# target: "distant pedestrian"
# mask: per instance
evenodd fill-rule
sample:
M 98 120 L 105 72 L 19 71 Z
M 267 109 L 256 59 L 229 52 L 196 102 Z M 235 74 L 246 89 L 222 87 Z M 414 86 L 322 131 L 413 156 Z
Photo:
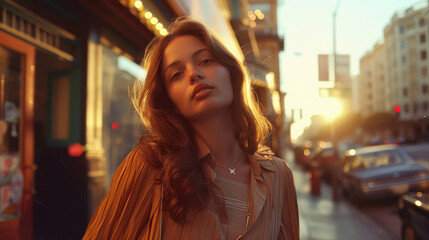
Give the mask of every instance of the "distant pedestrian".
M 202 23 L 183 16 L 171 24 L 168 35 L 156 37 L 147 47 L 143 65 L 148 72 L 143 87 L 136 86 L 134 103 L 149 133 L 142 136 L 141 140 L 117 169 L 108 192 L 102 201 L 88 226 L 84 239 L 263 239 L 299 239 L 298 212 L 295 188 L 292 173 L 286 162 L 275 157 L 271 150 L 262 144 L 269 135 L 272 126 L 261 114 L 253 96 L 245 68 Z

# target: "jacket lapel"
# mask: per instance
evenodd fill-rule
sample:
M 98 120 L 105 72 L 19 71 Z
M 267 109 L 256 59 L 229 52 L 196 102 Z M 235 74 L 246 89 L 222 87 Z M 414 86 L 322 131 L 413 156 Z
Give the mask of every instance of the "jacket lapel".
M 259 217 L 261 213 L 266 201 L 267 201 L 268 193 L 271 192 L 272 184 L 271 185 L 274 172 L 274 165 L 272 159 L 273 155 L 261 154 L 258 153 L 252 156 L 249 156 L 249 160 L 251 167 L 251 174 L 253 175 L 250 182 L 251 200 L 251 210 L 250 221 L 248 230 L 251 229 Z

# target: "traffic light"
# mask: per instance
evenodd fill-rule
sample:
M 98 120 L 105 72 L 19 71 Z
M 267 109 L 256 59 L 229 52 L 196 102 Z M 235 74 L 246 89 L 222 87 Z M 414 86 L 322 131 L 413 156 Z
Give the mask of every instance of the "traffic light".
M 401 107 L 398 105 L 397 104 L 394 108 L 395 113 L 397 121 L 398 119 L 399 121 L 400 115 Z

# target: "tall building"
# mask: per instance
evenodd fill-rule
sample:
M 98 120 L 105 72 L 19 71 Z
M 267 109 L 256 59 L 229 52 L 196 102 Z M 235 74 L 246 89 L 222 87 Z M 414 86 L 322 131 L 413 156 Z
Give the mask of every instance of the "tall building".
M 365 116 L 377 112 L 381 112 L 394 113 L 395 105 L 401 108 L 399 115 L 398 135 L 403 137 L 412 139 L 429 138 L 429 78 L 428 73 L 429 63 L 428 59 L 429 49 L 428 36 L 429 24 L 428 7 L 422 8 L 416 10 L 411 7 L 403 11 L 395 13 L 392 17 L 389 24 L 384 28 L 384 42 L 375 44 L 372 50 L 360 59 L 359 91 L 359 109 Z
M 429 114 L 429 82 L 428 69 L 429 65 L 428 58 L 429 45 L 427 40 L 428 36 L 429 18 L 426 16 L 427 8 L 417 9 L 410 8 L 402 12 L 397 13 L 391 18 L 391 22 L 385 27 L 384 32 L 387 66 L 387 85 L 388 109 L 393 109 L 394 105 L 399 105 L 402 109 L 400 116 L 402 120 L 411 120 L 420 119 Z
M 428 60 L 429 48 L 428 40 L 429 18 L 427 14 L 428 7 L 415 10 L 413 8 L 409 8 L 404 11 L 396 13 L 391 19 L 390 23 L 384 28 L 384 35 L 386 52 L 387 78 L 386 84 L 388 103 L 387 110 L 391 112 L 395 105 L 399 105 L 402 109 L 400 113 L 400 119 L 403 125 L 402 134 L 413 138 L 420 138 L 422 135 L 427 137 L 429 123 L 427 119 L 429 112 L 429 79 L 428 72 L 429 64 Z
M 386 85 L 386 53 L 384 43 L 377 43 L 370 52 L 367 52 L 360 60 L 360 74 L 358 77 L 358 83 L 359 95 L 358 99 L 359 103 L 359 107 L 358 112 L 365 116 L 367 116 L 377 112 L 388 112 L 388 103 L 386 95 L 390 90 Z

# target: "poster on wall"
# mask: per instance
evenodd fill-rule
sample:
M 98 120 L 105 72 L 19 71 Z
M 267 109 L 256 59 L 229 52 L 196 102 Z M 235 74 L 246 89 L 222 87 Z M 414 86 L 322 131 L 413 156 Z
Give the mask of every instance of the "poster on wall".
M 20 159 L 18 153 L 13 154 L 7 153 L 9 154 L 0 154 L 0 221 L 4 221 L 12 219 L 18 217 L 20 212 L 20 202 L 22 197 L 23 189 L 24 182 L 22 173 L 19 167 L 20 165 Z

